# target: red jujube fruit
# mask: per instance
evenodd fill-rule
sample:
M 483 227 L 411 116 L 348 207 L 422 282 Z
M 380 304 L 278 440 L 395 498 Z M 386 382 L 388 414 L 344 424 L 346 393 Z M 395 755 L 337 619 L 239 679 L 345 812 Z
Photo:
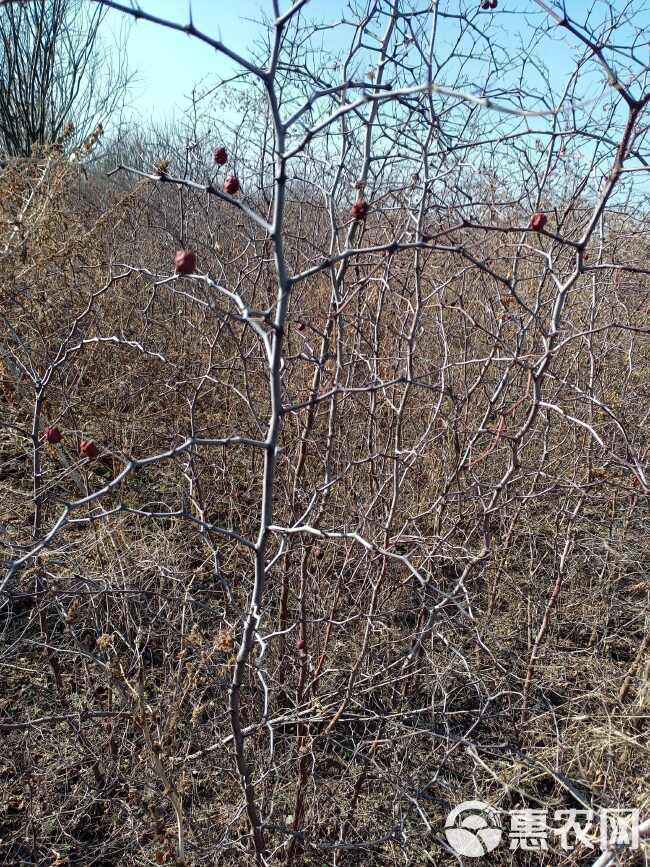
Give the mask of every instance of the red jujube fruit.
M 227 194 L 231 195 L 235 195 L 239 191 L 240 187 L 239 181 L 236 176 L 232 175 L 227 178 L 224 183 L 224 190 Z
M 196 264 L 196 258 L 195 254 L 192 250 L 187 249 L 177 251 L 175 257 L 175 273 L 183 275 L 191 274 L 194 272 Z
M 45 431 L 45 437 L 46 441 L 50 444 L 57 444 L 61 442 L 62 438 L 62 434 L 59 428 L 55 426 L 48 426 Z
M 368 201 L 362 198 L 354 202 L 351 210 L 352 216 L 355 220 L 359 220 L 362 221 L 366 219 L 369 209 Z
M 532 215 L 530 223 L 531 228 L 535 231 L 541 231 L 547 223 L 547 218 L 545 214 L 537 212 Z
M 225 165 L 228 159 L 227 150 L 223 147 L 215 148 L 213 156 L 215 164 L 220 165 L 220 166 Z
M 99 451 L 94 441 L 90 440 L 82 440 L 80 444 L 80 451 L 81 455 L 88 458 L 92 460 L 98 456 Z

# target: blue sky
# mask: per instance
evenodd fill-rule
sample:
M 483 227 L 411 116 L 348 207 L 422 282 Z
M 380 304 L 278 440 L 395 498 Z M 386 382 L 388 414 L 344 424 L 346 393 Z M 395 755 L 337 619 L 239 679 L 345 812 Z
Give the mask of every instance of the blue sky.
M 233 68 L 226 59 L 198 40 L 144 21 L 127 20 L 127 16 L 110 10 L 107 23 L 111 32 L 116 36 L 126 24 L 129 34 L 128 47 L 129 63 L 133 71 L 138 71 L 139 83 L 133 90 L 130 101 L 137 113 L 143 120 L 152 117 L 161 120 L 170 117 L 183 107 L 185 96 L 204 78 L 209 80 L 227 75 Z M 260 29 L 254 24 L 252 19 L 260 19 L 264 13 L 271 15 L 272 5 L 270 0 L 233 0 L 228 4 L 218 0 L 192 0 L 191 6 L 195 26 L 208 34 L 223 39 L 234 50 L 246 55 Z M 144 0 L 139 4 L 144 11 L 181 23 L 187 23 L 189 4 L 186 0 Z M 344 4 L 341 0 L 310 0 L 309 7 L 310 16 L 322 20 L 339 20 Z M 281 0 L 281 8 L 287 8 L 287 0 Z
M 128 52 L 131 69 L 138 74 L 139 82 L 131 93 L 131 107 L 141 122 L 153 119 L 160 122 L 179 115 L 193 86 L 213 82 L 230 74 L 234 68 L 228 60 L 198 40 L 144 21 L 136 21 L 111 10 L 106 24 L 115 35 L 126 25 L 129 33 Z M 193 20 L 197 27 L 210 35 L 220 38 L 236 51 L 246 55 L 262 29 L 253 22 L 264 14 L 272 15 L 272 0 L 231 0 L 228 4 L 221 0 L 191 0 Z M 498 14 L 477 20 L 493 28 L 499 42 L 514 46 L 521 38 L 525 43 L 532 31 L 529 22 L 539 23 L 545 16 L 532 0 L 499 0 Z M 569 34 L 555 30 L 551 53 L 539 52 L 548 67 L 549 78 L 558 88 L 571 65 L 570 58 L 577 43 Z M 184 24 L 188 21 L 190 0 L 139 0 L 144 11 Z M 332 23 L 339 22 L 346 11 L 347 0 L 309 0 L 306 15 L 312 19 Z M 589 11 L 596 17 L 601 17 L 608 8 L 604 0 L 567 0 L 566 5 L 570 16 L 580 22 Z M 326 38 L 338 48 L 347 36 L 340 30 L 329 30 Z M 282 11 L 289 8 L 290 0 L 279 0 Z M 613 7 L 618 8 L 618 0 L 614 0 Z

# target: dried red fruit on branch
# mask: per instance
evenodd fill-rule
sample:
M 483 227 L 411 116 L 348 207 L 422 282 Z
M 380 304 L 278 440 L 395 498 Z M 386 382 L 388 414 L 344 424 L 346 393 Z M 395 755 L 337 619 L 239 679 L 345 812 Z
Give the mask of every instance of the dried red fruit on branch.
M 369 209 L 369 205 L 366 199 L 360 197 L 353 205 L 351 211 L 353 219 L 362 221 L 366 219 Z
M 91 460 L 97 457 L 99 453 L 99 451 L 94 441 L 90 440 L 82 440 L 80 444 L 80 451 L 81 455 L 90 459 Z
M 316 546 L 313 550 L 313 554 L 316 560 L 321 560 L 325 554 L 320 546 Z
M 546 215 L 540 212 L 537 212 L 532 215 L 530 223 L 531 228 L 535 231 L 541 231 L 547 223 L 547 219 Z
M 175 257 L 175 273 L 183 275 L 191 274 L 194 272 L 196 264 L 196 258 L 195 254 L 192 250 L 187 249 L 177 251 Z
M 306 643 L 304 639 L 300 639 L 296 641 L 296 648 L 298 651 L 302 651 L 306 648 Z
M 223 147 L 215 148 L 213 156 L 215 164 L 221 166 L 225 165 L 228 159 L 227 150 Z
M 495 9 L 496 9 L 498 4 L 497 1 L 498 0 L 490 0 L 490 9 L 494 10 Z
M 45 437 L 46 441 L 50 444 L 57 444 L 61 442 L 62 438 L 62 434 L 59 428 L 55 426 L 48 426 L 45 431 Z
M 231 195 L 235 195 L 239 191 L 240 187 L 239 181 L 236 176 L 232 175 L 227 178 L 224 183 L 224 190 L 227 194 Z
M 490 9 L 490 0 L 482 0 L 480 7 L 481 9 L 486 11 Z

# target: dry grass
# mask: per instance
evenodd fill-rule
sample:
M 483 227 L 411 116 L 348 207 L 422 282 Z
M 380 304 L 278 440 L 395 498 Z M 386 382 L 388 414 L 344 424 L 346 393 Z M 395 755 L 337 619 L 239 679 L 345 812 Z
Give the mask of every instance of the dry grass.
M 243 722 L 253 727 L 245 742 L 272 853 L 285 862 L 297 807 L 303 811 L 294 864 L 456 864 L 440 844 L 445 815 L 460 801 L 478 797 L 500 807 L 634 807 L 648 813 L 648 667 L 638 653 L 648 626 L 648 497 L 628 470 L 603 456 L 583 427 L 551 411 L 540 415 L 521 443 L 518 472 L 490 506 L 510 462 L 509 434 L 524 422 L 530 406 L 527 369 L 514 365 L 467 462 L 461 458 L 478 431 L 507 354 L 520 339 L 520 357 L 537 359 L 555 291 L 534 254 L 519 250 L 519 299 L 506 302 L 502 285 L 460 255 L 426 252 L 416 280 L 412 254 L 373 254 L 345 274 L 345 308 L 331 324 L 327 357 L 316 363 L 331 311 L 328 282 L 322 275 L 297 286 L 291 301 L 284 379 L 286 405 L 308 402 L 315 368 L 320 378 L 310 428 L 308 406 L 286 413 L 278 469 L 274 524 L 291 526 L 318 492 L 319 528 L 358 532 L 376 546 L 369 552 L 350 539 L 274 538 L 263 634 L 290 629 L 258 652 L 245 684 Z M 4 864 L 91 865 L 175 863 L 175 821 L 170 791 L 182 800 L 189 864 L 248 864 L 248 828 L 231 749 L 227 694 L 252 580 L 251 551 L 213 531 L 216 525 L 254 539 L 258 522 L 261 458 L 249 449 L 194 447 L 136 472 L 100 500 L 78 509 L 49 545 L 13 579 L 2 612 L 0 719 L 1 856 Z M 42 377 L 61 346 L 106 337 L 70 354 L 51 372 L 41 420 L 65 431 L 62 446 L 42 445 L 42 533 L 52 526 L 65 503 L 107 485 L 129 459 L 175 449 L 186 437 L 263 436 L 269 410 L 264 359 L 253 333 L 197 280 L 155 281 L 170 272 L 175 243 L 161 222 L 176 194 L 146 183 L 126 192 L 94 187 L 52 154 L 7 170 L 0 176 L 0 299 L 4 320 L 2 390 L 0 440 L 0 541 L 8 561 L 33 544 L 35 514 L 30 431 L 36 392 L 21 364 Z M 650 288 L 644 278 L 583 276 L 571 291 L 565 315 L 566 341 L 553 357 L 545 399 L 590 424 L 618 455 L 627 448 L 614 421 L 582 396 L 592 393 L 618 414 L 635 454 L 648 455 L 649 336 L 620 328 L 649 314 Z M 248 231 L 188 196 L 188 232 L 199 255 L 199 270 L 238 288 L 251 307 L 265 308 L 275 297 L 268 255 Z M 449 238 L 505 275 L 516 243 L 510 235 L 467 233 Z M 326 224 L 296 204 L 291 220 L 295 264 L 309 259 L 302 226 L 314 224 L 315 240 Z M 590 864 L 593 852 L 516 854 L 520 864 Z M 533 668 L 529 657 L 556 582 L 561 586 Z M 380 551 L 406 556 L 432 580 L 421 588 L 401 562 Z M 79 460 L 81 437 L 96 440 L 102 455 L 94 464 Z M 502 316 L 536 309 L 526 329 Z M 260 675 L 270 689 L 267 726 Z M 365 232 L 379 232 L 381 216 L 373 216 Z M 414 336 L 408 333 L 416 307 L 420 319 Z M 632 669 L 629 691 L 619 698 L 625 676 Z M 351 697 L 333 725 L 347 687 Z M 371 384 L 404 377 L 380 390 Z M 87 309 L 73 335 L 70 324 Z

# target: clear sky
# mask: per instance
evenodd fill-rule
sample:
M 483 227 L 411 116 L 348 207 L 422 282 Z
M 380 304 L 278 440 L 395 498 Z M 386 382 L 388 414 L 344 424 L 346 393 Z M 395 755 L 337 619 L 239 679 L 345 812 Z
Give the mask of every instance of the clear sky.
M 160 122 L 178 115 L 188 105 L 186 98 L 196 84 L 211 84 L 233 72 L 234 68 L 227 59 L 196 39 L 145 21 L 137 21 L 111 10 L 108 15 L 107 26 L 116 35 L 125 25 L 129 31 L 128 47 L 129 63 L 132 70 L 138 74 L 139 80 L 131 95 L 131 107 L 142 122 L 152 119 Z M 247 55 L 261 28 L 256 22 L 265 14 L 272 18 L 272 0 L 191 0 L 192 17 L 196 26 L 208 34 L 219 38 L 241 54 Z M 532 0 L 499 0 L 498 15 L 489 16 L 490 26 L 496 28 L 495 34 L 505 46 L 525 41 L 533 20 L 538 23 L 546 16 Z M 189 20 L 190 0 L 140 0 L 139 4 L 143 11 L 184 24 Z M 339 22 L 347 10 L 347 0 L 309 0 L 305 15 L 314 20 L 332 23 Z M 562 41 L 576 44 L 572 36 L 558 33 L 553 44 L 552 56 L 542 56 L 547 65 L 549 76 L 559 84 L 568 68 L 571 51 L 562 51 Z M 579 21 L 589 14 L 593 20 L 606 14 L 608 4 L 601 0 L 566 0 L 567 11 L 571 17 Z M 339 29 L 327 32 L 327 40 L 346 38 Z M 619 10 L 619 3 L 628 6 L 628 0 L 613 0 L 612 7 Z M 290 0 L 279 0 L 282 11 L 289 8 Z M 634 23 L 639 30 L 641 23 L 638 14 Z
M 182 107 L 185 96 L 203 79 L 211 80 L 229 74 L 233 68 L 226 59 L 198 40 L 144 21 L 132 21 L 122 14 L 110 10 L 107 23 L 110 30 L 116 36 L 122 27 L 128 26 L 128 51 L 130 68 L 138 73 L 139 82 L 131 96 L 131 102 L 137 113 L 144 120 L 152 116 L 159 120 L 170 117 Z M 269 0 L 192 0 L 191 6 L 194 26 L 210 35 L 224 40 L 233 50 L 246 55 L 260 29 L 253 21 L 259 21 L 264 13 L 271 15 L 273 6 Z M 189 0 L 141 0 L 140 7 L 146 12 L 184 24 L 188 21 Z M 339 21 L 345 4 L 342 0 L 309 0 L 309 16 L 319 20 Z M 280 8 L 287 8 L 287 0 L 282 0 Z

